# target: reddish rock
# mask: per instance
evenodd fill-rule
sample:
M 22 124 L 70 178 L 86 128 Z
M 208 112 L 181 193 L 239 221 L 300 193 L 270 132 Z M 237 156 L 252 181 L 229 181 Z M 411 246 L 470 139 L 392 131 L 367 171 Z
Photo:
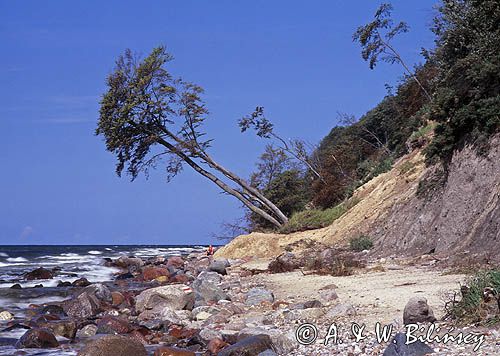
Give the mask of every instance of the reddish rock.
M 183 328 L 182 326 L 176 325 L 172 325 L 169 330 L 168 333 L 169 335 L 174 337 L 178 339 L 183 339 L 192 337 L 198 333 L 198 330 L 194 329 Z
M 123 356 L 127 355 L 136 356 L 147 356 L 147 352 L 144 346 L 139 341 L 123 336 L 111 335 L 107 335 L 86 345 L 86 347 L 78 353 L 78 356 Z
M 144 345 L 150 344 L 149 343 L 149 338 L 141 332 L 138 330 L 134 330 L 127 335 L 132 339 L 140 342 Z
M 121 304 L 125 301 L 125 297 L 120 292 L 116 292 L 116 291 L 111 293 L 112 297 L 112 304 L 113 306 L 117 306 Z
M 39 268 L 25 274 L 25 279 L 28 280 L 50 279 L 51 279 L 55 276 L 53 272 L 42 267 Z
M 181 257 L 177 256 L 171 256 L 167 261 L 167 267 L 173 267 L 179 269 L 183 268 L 184 266 L 184 261 Z
M 219 338 L 213 338 L 209 343 L 207 347 L 208 351 L 215 355 L 219 353 L 224 347 L 228 345 L 228 344 L 221 339 Z
M 59 346 L 59 344 L 54 335 L 50 329 L 40 328 L 35 328 L 29 330 L 20 338 L 16 344 L 16 348 L 55 348 Z
M 188 350 L 171 347 L 160 347 L 155 351 L 154 356 L 194 356 L 197 355 L 193 352 Z
M 97 324 L 98 329 L 96 333 L 109 334 L 127 334 L 130 330 L 130 326 L 127 320 L 118 317 L 110 316 L 106 316 L 100 320 Z
M 170 278 L 170 282 L 173 283 L 178 283 L 185 284 L 189 282 L 190 280 L 190 279 L 186 274 L 182 273 L 179 273 Z
M 166 268 L 158 267 L 148 267 L 143 270 L 143 271 L 142 275 L 144 280 L 149 281 L 153 280 L 159 277 L 164 276 L 168 278 L 170 274 L 168 270 Z

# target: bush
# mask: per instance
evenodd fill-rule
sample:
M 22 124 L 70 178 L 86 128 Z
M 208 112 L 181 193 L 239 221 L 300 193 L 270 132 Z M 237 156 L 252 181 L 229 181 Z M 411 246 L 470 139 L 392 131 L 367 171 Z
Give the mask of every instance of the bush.
M 341 216 L 348 210 L 345 204 L 340 204 L 332 208 L 324 210 L 314 209 L 302 211 L 292 215 L 287 224 L 280 229 L 280 233 L 289 233 L 321 228 L 331 225 L 335 220 Z
M 430 123 L 422 127 L 416 131 L 412 133 L 409 139 L 410 141 L 414 141 L 419 139 L 423 137 L 428 135 L 431 131 L 433 131 L 436 125 L 435 123 Z
M 373 242 L 370 238 L 370 237 L 363 235 L 360 236 L 355 238 L 350 239 L 350 249 L 354 251 L 359 251 L 368 250 L 372 248 L 373 246 Z
M 497 304 L 500 292 L 500 270 L 492 270 L 490 271 L 480 271 L 468 279 L 466 285 L 461 288 L 462 297 L 460 301 L 455 300 L 457 293 L 454 293 L 451 300 L 446 303 L 447 318 L 448 317 L 462 323 L 475 323 L 479 322 L 489 324 L 495 323 L 500 321 L 500 315 L 486 317 L 483 309 L 484 297 L 484 293 L 485 289 L 489 289 L 493 291 L 497 300 L 493 302 Z

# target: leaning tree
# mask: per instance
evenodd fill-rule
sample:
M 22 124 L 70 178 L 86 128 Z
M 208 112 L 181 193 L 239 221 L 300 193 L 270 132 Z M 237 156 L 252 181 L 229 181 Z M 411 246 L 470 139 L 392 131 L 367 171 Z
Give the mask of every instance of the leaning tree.
M 102 96 L 99 122 L 95 133 L 104 137 L 107 149 L 117 157 L 116 173 L 120 176 L 124 170 L 134 180 L 141 172 L 147 175 L 149 170 L 163 162 L 166 166 L 167 181 L 176 176 L 186 164 L 219 187 L 226 193 L 238 199 L 250 210 L 278 227 L 286 223 L 288 219 L 279 208 L 258 190 L 236 174 L 215 161 L 208 151 L 213 141 L 207 138 L 202 126 L 208 118 L 208 111 L 201 97 L 203 90 L 200 86 L 172 76 L 164 66 L 173 58 L 162 45 L 152 51 L 144 60 L 135 55 L 129 50 L 119 57 L 114 70 L 107 79 L 107 92 Z

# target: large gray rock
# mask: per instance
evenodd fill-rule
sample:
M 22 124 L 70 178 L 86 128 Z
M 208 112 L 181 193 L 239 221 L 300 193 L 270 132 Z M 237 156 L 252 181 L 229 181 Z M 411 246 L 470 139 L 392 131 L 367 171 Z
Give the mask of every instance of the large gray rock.
M 355 308 L 350 304 L 347 303 L 343 304 L 338 304 L 329 309 L 327 313 L 326 312 L 326 317 L 328 320 L 335 319 L 339 317 L 348 316 L 354 316 L 357 314 Z
M 423 297 L 412 297 L 408 302 L 405 307 L 403 315 L 403 321 L 405 325 L 410 324 L 422 322 L 432 322 L 436 321 L 432 308 L 427 304 L 427 299 Z
M 226 267 L 227 269 L 230 265 L 229 261 L 226 259 L 219 259 L 217 260 L 213 260 L 210 264 L 208 268 L 209 272 L 210 271 L 216 272 L 222 275 L 226 275 L 227 274 Z
M 77 294 L 78 295 L 86 293 L 87 294 L 93 295 L 99 300 L 102 302 L 108 303 L 112 303 L 112 294 L 109 288 L 103 284 L 98 283 L 94 284 L 93 284 L 86 287 Z
M 221 279 L 220 275 L 216 272 L 208 272 L 204 271 L 199 274 L 197 278 L 193 282 L 192 287 L 194 291 L 195 295 L 195 306 L 199 306 L 206 305 L 210 303 L 214 303 L 220 300 L 229 300 L 229 297 L 222 288 L 220 284 L 221 283 Z
M 74 318 L 86 319 L 96 315 L 101 311 L 101 302 L 95 295 L 86 293 L 82 293 L 75 298 L 65 301 L 62 304 L 63 309 L 66 314 L 71 317 Z
M 127 268 L 130 270 L 134 271 L 138 270 L 144 265 L 144 261 L 140 258 L 124 256 L 121 256 L 114 262 L 116 266 L 123 268 Z
M 89 343 L 85 348 L 78 353 L 78 356 L 123 356 L 127 355 L 134 356 L 147 356 L 147 352 L 144 346 L 138 341 L 129 337 L 114 335 L 107 335 Z
M 194 294 L 190 287 L 182 284 L 175 285 L 169 285 L 145 290 L 138 295 L 136 299 L 136 309 L 138 312 L 142 312 L 146 310 L 151 310 L 158 306 L 171 308 L 171 310 L 192 309 L 194 301 Z
M 298 346 L 295 340 L 294 335 L 288 335 L 284 333 L 280 330 L 275 328 L 271 329 L 267 329 L 263 327 L 246 327 L 238 332 L 238 340 L 240 340 L 250 336 L 267 335 L 271 340 L 272 347 L 269 347 L 281 355 L 285 355 Z
M 263 302 L 268 302 L 273 303 L 274 301 L 274 296 L 272 292 L 263 288 L 252 288 L 248 292 L 247 291 L 245 304 L 248 305 L 258 305 Z
M 246 337 L 235 344 L 228 346 L 218 353 L 218 356 L 253 356 L 257 355 L 262 352 L 272 348 L 272 341 L 268 335 L 256 335 L 254 336 Z
M 403 333 L 397 333 L 391 341 L 389 345 L 384 352 L 382 356 L 423 356 L 434 352 L 432 348 L 425 344 L 420 341 L 416 341 L 410 344 L 406 345 L 406 335 Z

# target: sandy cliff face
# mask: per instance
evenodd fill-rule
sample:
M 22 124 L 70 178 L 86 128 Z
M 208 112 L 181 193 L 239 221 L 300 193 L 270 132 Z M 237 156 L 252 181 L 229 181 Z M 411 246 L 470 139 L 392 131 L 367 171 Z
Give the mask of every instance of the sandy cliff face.
M 414 196 L 403 204 L 397 204 L 392 207 L 386 219 L 381 222 L 382 230 L 374 225 L 372 234 L 377 240 L 377 251 L 398 252 L 406 254 L 417 254 L 431 251 L 459 257 L 500 261 L 500 137 L 496 136 L 491 142 L 491 148 L 487 156 L 478 156 L 469 146 L 455 154 L 450 165 L 448 178 L 443 188 L 431 193 L 428 198 L 421 199 Z M 423 173 L 428 177 L 432 175 L 434 168 L 429 168 Z
M 432 189 L 425 197 L 417 196 L 419 181 L 433 179 L 439 176 L 437 167 L 425 168 L 421 151 L 415 151 L 401 158 L 394 166 L 392 170 L 377 177 L 361 187 L 354 193 L 354 198 L 360 200 L 357 204 L 330 226 L 322 229 L 285 235 L 255 233 L 238 237 L 218 252 L 218 256 L 237 258 L 246 256 L 263 257 L 270 257 L 278 255 L 291 244 L 302 246 L 296 242 L 310 239 L 329 245 L 338 245 L 347 243 L 350 238 L 364 234 L 371 236 L 376 243 L 372 254 L 383 255 L 395 254 L 406 255 L 416 255 L 432 252 L 461 258 L 465 256 L 470 259 L 500 261 L 500 135 L 491 140 L 491 148 L 487 156 L 478 156 L 469 146 L 454 155 L 449 170 L 448 179 L 444 185 L 426 184 Z

